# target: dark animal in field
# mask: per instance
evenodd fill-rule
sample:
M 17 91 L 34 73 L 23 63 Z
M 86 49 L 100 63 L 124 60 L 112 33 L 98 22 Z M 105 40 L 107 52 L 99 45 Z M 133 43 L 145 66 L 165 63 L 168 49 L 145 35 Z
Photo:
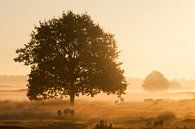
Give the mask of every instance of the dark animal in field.
M 120 96 L 119 96 L 117 100 L 116 99 L 115 104 L 118 104 L 124 102 L 124 98 Z
M 70 115 L 73 116 L 75 112 L 73 108 L 71 111 L 70 109 Z
M 68 109 L 64 109 L 63 112 L 64 116 L 65 115 L 69 114 L 70 110 L 69 107 Z
M 154 100 L 155 99 L 147 98 L 149 99 L 144 99 L 144 102 L 153 102 Z
M 73 116 L 75 112 L 74 109 L 68 108 L 63 110 L 63 113 L 66 117 L 66 115 L 70 115 Z
M 152 102 L 153 104 L 157 104 L 161 102 L 165 102 L 164 101 L 163 99 L 155 99 L 147 98 L 149 99 L 144 99 L 144 102 Z
M 163 102 L 163 99 L 156 99 L 157 102 Z
M 122 97 L 120 97 L 120 102 L 124 102 L 124 98 Z
M 59 110 L 58 109 L 57 114 L 60 118 L 62 116 L 62 112 L 63 111 Z
M 119 100 L 117 100 L 116 99 L 115 104 L 118 104 L 119 102 Z

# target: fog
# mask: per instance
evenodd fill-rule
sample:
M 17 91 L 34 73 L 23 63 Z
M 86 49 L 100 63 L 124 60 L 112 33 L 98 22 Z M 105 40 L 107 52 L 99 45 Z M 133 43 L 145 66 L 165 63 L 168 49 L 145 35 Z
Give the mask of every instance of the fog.
M 76 97 L 74 108 L 75 116 L 66 115 L 58 116 L 57 111 L 62 111 L 71 107 L 69 104 L 69 98 L 45 101 L 29 101 L 26 95 L 27 93 L 27 87 L 25 86 L 27 82 L 27 76 L 0 76 L 0 129 L 5 127 L 1 125 L 8 125 L 14 127 L 19 126 L 28 129 L 33 127 L 43 129 L 47 128 L 58 129 L 66 127 L 73 129 L 93 129 L 99 121 L 104 120 L 113 125 L 113 127 L 143 129 L 147 128 L 164 129 L 170 129 L 170 127 L 180 129 L 190 129 L 194 126 L 193 121 L 195 117 L 194 107 L 195 95 L 193 87 L 195 83 L 195 81 L 193 80 L 178 79 L 173 81 L 177 81 L 182 85 L 179 87 L 173 87 L 161 92 L 149 92 L 144 90 L 142 86 L 144 79 L 136 78 L 127 78 L 128 86 L 126 90 L 126 94 L 122 95 L 123 101 L 121 101 L 117 96 L 112 94 L 108 95 L 103 93 L 98 94 L 95 97 L 85 96 Z
M 145 101 L 143 100 L 148 98 L 159 99 L 169 99 L 173 100 L 186 99 L 191 99 L 195 98 L 195 92 L 194 94 L 195 89 L 194 84 L 195 86 L 195 80 L 191 80 L 179 79 L 176 80 L 181 84 L 181 87 L 169 89 L 167 91 L 161 92 L 150 92 L 144 91 L 143 86 L 142 88 L 143 80 L 144 79 L 136 78 L 127 78 L 127 81 L 128 85 L 125 94 L 121 96 L 123 97 L 125 102 L 134 102 Z M 27 76 L 1 76 L 0 79 L 0 100 L 25 101 L 29 101 L 26 95 L 27 93 L 27 87 L 25 86 L 27 83 Z M 76 97 L 76 100 L 100 101 L 109 101 L 113 103 L 118 99 L 117 95 L 116 95 L 111 94 L 109 95 L 102 93 L 95 96 L 96 97 L 84 96 Z M 66 98 L 67 101 L 70 98 Z

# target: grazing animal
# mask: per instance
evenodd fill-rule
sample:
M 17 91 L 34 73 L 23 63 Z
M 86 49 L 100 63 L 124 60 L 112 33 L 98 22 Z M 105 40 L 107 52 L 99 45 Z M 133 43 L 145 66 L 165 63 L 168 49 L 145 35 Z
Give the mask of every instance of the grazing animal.
M 164 101 L 163 99 L 155 99 L 147 98 L 149 99 L 144 99 L 144 102 L 152 102 L 153 104 L 157 104 Z
M 120 102 L 124 102 L 124 98 L 122 97 L 120 97 Z
M 124 102 L 124 98 L 120 96 L 119 95 L 118 100 L 115 101 L 115 104 L 118 104 Z
M 68 115 L 70 111 L 69 107 L 68 109 L 64 109 L 63 112 L 64 115 Z
M 156 99 L 157 102 L 163 102 L 163 99 Z
M 70 115 L 73 116 L 75 112 L 74 109 L 71 109 L 70 111 Z
M 74 109 L 68 108 L 63 110 L 63 113 L 66 117 L 66 115 L 70 115 L 73 116 L 75 112 Z
M 155 101 L 151 98 L 147 98 L 149 99 L 144 99 L 145 102 L 151 102 Z
M 119 102 L 119 100 L 117 100 L 116 99 L 115 104 L 118 104 Z
M 60 118 L 62 116 L 62 112 L 63 111 L 59 110 L 58 109 L 57 114 Z

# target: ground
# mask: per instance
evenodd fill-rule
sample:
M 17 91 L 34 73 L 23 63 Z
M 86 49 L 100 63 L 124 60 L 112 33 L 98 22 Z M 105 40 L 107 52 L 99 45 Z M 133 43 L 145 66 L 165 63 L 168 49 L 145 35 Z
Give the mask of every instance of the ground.
M 144 129 L 148 128 L 155 129 L 167 129 L 171 128 L 176 129 L 191 129 L 195 128 L 195 100 L 171 100 L 139 102 L 124 102 L 116 104 L 114 102 L 106 101 L 90 101 L 82 100 L 76 101 L 74 108 L 75 112 L 74 116 L 68 115 L 63 116 L 59 117 L 57 114 L 57 110 L 62 110 L 68 108 L 70 108 L 67 102 L 60 100 L 54 100 L 56 101 L 36 102 L 32 102 L 26 101 L 22 102 L 4 101 L 0 101 L 0 129 L 6 129 L 6 126 L 9 126 L 9 129 L 13 127 L 17 129 L 26 129 L 30 128 L 39 129 L 90 129 L 94 128 L 97 123 L 101 120 L 105 120 L 109 123 L 113 123 L 113 127 L 127 128 L 136 129 Z

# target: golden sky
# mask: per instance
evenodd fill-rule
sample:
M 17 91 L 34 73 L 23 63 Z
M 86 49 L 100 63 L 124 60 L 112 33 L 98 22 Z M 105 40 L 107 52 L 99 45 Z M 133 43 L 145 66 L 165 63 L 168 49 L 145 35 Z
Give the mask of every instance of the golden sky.
M 21 47 L 29 41 L 30 36 L 29 36 L 35 25 L 38 25 L 38 21 L 53 18 L 61 15 L 63 11 L 70 10 L 74 11 L 76 13 L 81 13 L 86 12 L 91 16 L 94 21 L 99 23 L 105 30 L 114 34 L 121 52 L 120 59 L 123 63 L 123 67 L 125 70 L 125 75 L 131 77 L 144 77 L 153 70 L 158 70 L 164 74 L 168 78 L 185 78 L 190 79 L 195 78 L 195 0 L 30 0 L 0 0 L 0 69 L 0 74 L 12 74 L 16 75 L 21 74 L 29 74 L 29 68 L 18 63 L 13 62 L 13 58 L 16 56 L 15 49 Z

